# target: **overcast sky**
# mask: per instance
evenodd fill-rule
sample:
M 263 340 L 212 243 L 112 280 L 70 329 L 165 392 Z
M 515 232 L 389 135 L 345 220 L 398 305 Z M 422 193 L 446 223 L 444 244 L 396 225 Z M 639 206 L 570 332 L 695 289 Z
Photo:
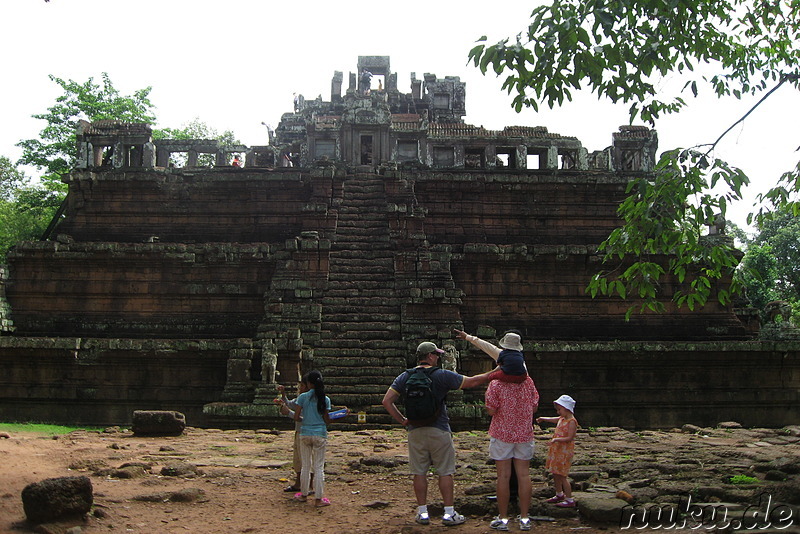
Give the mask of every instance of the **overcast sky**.
M 552 132 L 577 137 L 590 152 L 610 146 L 612 133 L 628 122 L 627 105 L 613 106 L 586 94 L 556 110 L 513 112 L 508 94 L 500 90 L 502 79 L 483 75 L 467 61 L 468 52 L 482 34 L 492 43 L 525 29 L 531 9 L 541 0 L 446 1 L 411 0 L 395 3 L 308 0 L 301 2 L 250 0 L 1 0 L 0 5 L 0 44 L 5 72 L 0 101 L 0 155 L 19 159 L 18 141 L 37 137 L 46 122 L 31 118 L 53 105 L 61 90 L 47 75 L 83 82 L 107 72 L 116 88 L 125 96 L 149 85 L 159 127 L 180 127 L 196 117 L 220 131 L 231 130 L 246 145 L 267 144 L 264 122 L 276 127 L 282 113 L 292 110 L 292 93 L 329 100 L 333 72 L 342 71 L 346 90 L 349 72 L 356 72 L 358 55 L 383 55 L 391 57 L 391 71 L 398 74 L 398 90 L 410 93 L 410 73 L 460 77 L 466 84 L 466 122 L 496 130 L 508 125 L 545 126 Z M 716 154 L 743 168 L 754 180 L 749 201 L 732 211 L 734 221 L 741 222 L 755 192 L 766 190 L 781 173 L 792 168 L 800 157 L 800 93 L 784 86 L 726 139 Z M 698 102 L 676 117 L 665 118 L 657 124 L 660 150 L 712 142 L 756 101 L 721 103 L 711 98 Z

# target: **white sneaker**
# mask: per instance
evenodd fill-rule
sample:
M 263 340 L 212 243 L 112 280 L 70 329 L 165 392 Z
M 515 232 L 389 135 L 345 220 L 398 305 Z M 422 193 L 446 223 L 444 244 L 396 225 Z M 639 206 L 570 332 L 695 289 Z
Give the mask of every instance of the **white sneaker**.
M 451 515 L 447 514 L 443 515 L 442 520 L 443 524 L 447 526 L 453 526 L 462 524 L 467 520 L 464 516 L 456 512 Z
M 520 530 L 525 531 L 531 530 L 532 524 L 531 520 L 528 516 L 524 518 L 520 517 L 519 520 L 519 526 Z
M 426 525 L 430 524 L 429 515 L 426 511 L 425 513 L 418 513 L 415 520 L 418 524 Z
M 490 528 L 500 531 L 508 531 L 509 529 L 508 522 L 508 518 L 500 518 L 498 515 L 490 524 Z

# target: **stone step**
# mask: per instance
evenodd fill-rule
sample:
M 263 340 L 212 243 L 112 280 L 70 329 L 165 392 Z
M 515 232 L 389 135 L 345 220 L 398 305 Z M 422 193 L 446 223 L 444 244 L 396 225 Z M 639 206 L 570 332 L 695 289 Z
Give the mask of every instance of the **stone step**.
M 378 311 L 386 311 L 387 306 L 394 310 L 399 305 L 399 301 L 389 298 L 385 295 L 371 296 L 360 296 L 353 294 L 354 292 L 350 290 L 341 290 L 342 295 L 332 295 L 328 290 L 323 296 L 321 300 L 324 309 L 330 307 L 330 311 L 338 311 L 350 308 L 356 308 L 361 310 L 368 309 L 372 309 Z
M 346 318 L 358 315 L 360 318 L 368 314 L 370 319 L 381 321 L 392 319 L 398 321 L 400 317 L 400 304 L 390 305 L 386 305 L 378 307 L 373 307 L 351 303 L 331 303 L 327 304 L 323 303 L 323 310 L 326 317 L 332 318 L 324 320 L 329 323 L 346 322 Z M 345 321 L 332 320 L 333 317 L 344 317 Z
M 335 338 L 339 341 L 349 341 L 351 346 L 360 346 L 357 342 L 365 342 L 373 340 L 394 340 L 399 337 L 400 325 L 398 324 L 394 327 L 388 327 L 384 329 L 358 330 L 349 324 L 346 330 L 338 330 L 343 326 L 337 325 L 327 325 L 323 324 L 323 330 L 322 337 L 329 339 Z M 323 342 L 323 346 L 328 346 L 328 342 Z
M 325 378 L 327 380 L 346 378 L 385 377 L 389 376 L 393 378 L 399 374 L 398 366 L 401 366 L 406 362 L 394 357 L 392 365 L 376 366 L 366 366 L 346 368 L 327 368 Z
M 354 232 L 343 235 L 337 233 L 338 244 L 343 244 L 342 241 L 352 245 L 364 243 L 371 244 L 377 242 L 390 242 L 390 237 L 388 232 L 374 232 L 370 233 L 365 231 L 361 231 L 357 233 Z
M 389 331 L 398 331 L 400 327 L 400 320 L 390 321 L 376 321 L 370 316 L 368 320 L 356 321 L 356 320 L 341 322 L 334 322 L 327 319 L 323 319 L 321 332 L 320 333 L 323 337 L 332 332 L 343 337 L 350 337 L 345 334 L 353 333 L 357 335 L 358 332 L 363 332 L 378 331 L 382 332 Z M 331 326 L 330 330 L 326 329 L 326 325 Z M 339 330 L 336 328 L 346 328 L 346 330 Z
M 389 250 L 376 250 L 367 255 L 361 250 L 342 249 L 344 250 L 332 250 L 330 254 L 331 259 L 341 260 L 348 259 L 375 262 L 379 262 L 383 264 L 393 265 L 394 261 L 394 253 Z
M 389 230 L 389 226 L 386 221 L 385 217 L 378 219 L 367 219 L 354 217 L 351 219 L 339 219 L 336 224 L 337 233 L 343 230 L 382 230 L 385 232 Z
M 341 258 L 333 256 L 329 259 L 330 265 L 330 270 L 338 273 L 369 274 L 394 274 L 394 265 L 393 261 L 381 258 L 379 259 Z
M 344 371 L 346 369 L 369 367 L 383 367 L 387 369 L 397 371 L 395 375 L 399 374 L 401 370 L 406 368 L 406 358 L 391 358 L 372 356 L 344 356 L 340 355 L 322 356 L 318 355 L 315 349 L 314 362 L 314 366 L 322 369 L 329 368 L 332 372 L 334 368 L 341 370 L 339 376 L 347 376 Z
M 387 250 L 393 250 L 395 247 L 395 242 L 387 240 L 381 240 L 375 243 L 367 244 L 361 242 L 355 243 L 351 243 L 335 242 L 331 244 L 331 251 L 352 251 L 360 253 L 368 252 L 372 253 L 376 251 Z
M 366 342 L 362 344 L 354 344 L 352 340 L 347 340 L 346 346 L 335 346 L 341 344 L 343 340 L 328 341 L 324 343 L 317 344 L 314 351 L 314 357 L 323 359 L 327 362 L 343 361 L 355 358 L 360 359 L 359 365 L 369 367 L 382 367 L 404 364 L 408 347 L 401 340 L 382 340 L 381 346 L 374 342 Z
M 356 221 L 360 220 L 379 221 L 388 222 L 386 204 L 372 205 L 348 205 L 339 206 L 338 213 L 338 221 Z
M 372 288 L 368 289 L 355 287 L 343 287 L 329 288 L 325 291 L 323 303 L 332 299 L 342 299 L 340 300 L 364 305 L 368 305 L 372 301 L 363 299 L 385 299 L 394 297 L 395 287 L 385 287 L 381 289 Z
M 389 287 L 394 285 L 394 280 L 393 273 L 389 272 L 373 273 L 359 273 L 340 271 L 329 273 L 329 287 L 331 287 L 331 282 L 351 282 L 361 287 L 371 288 L 372 287 Z
M 400 322 L 400 309 L 397 305 L 393 310 L 388 311 L 384 310 L 380 312 L 375 310 L 362 307 L 353 307 L 353 310 L 338 312 L 333 312 L 327 308 L 323 308 L 324 322 L 328 324 L 344 324 L 352 322 L 357 322 L 364 323 L 369 321 L 385 323 L 388 322 Z

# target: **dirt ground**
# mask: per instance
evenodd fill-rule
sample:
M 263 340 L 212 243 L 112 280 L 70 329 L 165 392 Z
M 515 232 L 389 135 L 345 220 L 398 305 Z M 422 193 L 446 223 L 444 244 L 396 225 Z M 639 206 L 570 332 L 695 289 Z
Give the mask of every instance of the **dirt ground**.
M 77 525 L 81 532 L 170 533 L 300 533 L 304 534 L 345 533 L 432 533 L 450 531 L 470 534 L 492 532 L 488 524 L 496 511 L 488 496 L 494 493 L 494 467 L 487 462 L 488 436 L 482 431 L 455 433 L 459 465 L 456 480 L 456 508 L 469 518 L 464 525 L 449 528 L 440 524 L 441 502 L 435 480 L 431 479 L 429 501 L 433 516 L 431 525 L 421 526 L 413 523 L 415 509 L 406 460 L 405 430 L 334 431 L 330 433 L 326 467 L 326 492 L 333 505 L 316 509 L 313 502 L 298 503 L 284 489 L 292 480 L 292 431 L 226 431 L 189 428 L 179 437 L 139 437 L 124 429 L 108 429 L 103 432 L 78 431 L 57 437 L 15 432 L 0 441 L 0 533 L 41 532 L 59 534 Z M 20 494 L 26 485 L 48 478 L 87 475 L 93 484 L 94 508 L 87 518 L 36 527 L 26 522 Z M 577 532 L 591 534 L 617 529 L 587 524 L 572 510 L 553 509 L 553 521 L 536 521 L 534 531 L 545 534 Z M 663 432 L 630 450 L 631 444 L 617 444 L 622 450 L 639 454 L 648 447 L 666 451 L 681 447 L 696 437 L 678 432 Z M 552 487 L 541 466 L 547 434 L 538 432 L 537 460 L 531 470 L 534 486 L 534 503 L 541 511 L 543 497 L 551 495 Z M 176 462 L 198 466 L 198 474 L 191 476 L 165 476 L 161 469 Z M 132 478 L 121 478 L 119 472 L 102 471 L 132 462 L 144 463 L 149 469 Z M 595 447 L 614 448 L 607 438 L 579 434 L 578 451 Z M 182 491 L 186 502 L 174 501 L 176 491 Z

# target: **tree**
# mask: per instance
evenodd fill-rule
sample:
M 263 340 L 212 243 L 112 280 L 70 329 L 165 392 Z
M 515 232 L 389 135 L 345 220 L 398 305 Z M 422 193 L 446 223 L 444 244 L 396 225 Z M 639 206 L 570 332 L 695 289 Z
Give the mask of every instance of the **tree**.
M 0 201 L 8 201 L 13 199 L 15 191 L 26 181 L 24 174 L 12 163 L 10 159 L 4 156 L 0 156 Z
M 661 115 L 680 112 L 686 105 L 685 93 L 695 96 L 708 90 L 719 98 L 764 95 L 757 105 L 708 145 L 668 150 L 660 157 L 654 173 L 630 182 L 625 200 L 617 210 L 623 222 L 600 246 L 608 268 L 594 275 L 587 289 L 591 294 L 640 298 L 639 311 L 665 309 L 659 298 L 661 284 L 669 275 L 676 278 L 684 288 L 671 295 L 675 303 L 693 308 L 704 305 L 713 294 L 724 304 L 737 289 L 736 279 L 730 291 L 716 284 L 727 278 L 738 263 L 738 251 L 722 239 L 711 244 L 700 238 L 703 230 L 720 216 L 724 218 L 730 202 L 740 200 L 749 180 L 743 171 L 713 156 L 718 142 L 773 92 L 786 83 L 800 90 L 800 1 L 726 0 L 552 0 L 552 4 L 535 7 L 527 31 L 489 46 L 484 35 L 468 56 L 483 73 L 507 74 L 503 86 L 513 97 L 512 104 L 517 111 L 544 103 L 552 108 L 572 99 L 572 91 L 587 89 L 599 97 L 628 104 L 631 123 L 638 118 L 653 126 Z M 758 198 L 768 204 L 747 221 L 768 221 L 773 210 L 785 210 L 796 218 L 800 212 L 800 164 L 777 179 L 775 187 Z M 662 94 L 658 78 L 677 75 L 686 79 L 682 92 Z M 628 316 L 638 307 L 631 306 Z
M 4 263 L 7 251 L 16 243 L 25 240 L 35 240 L 40 238 L 61 203 L 62 195 L 58 193 L 30 183 L 30 180 L 5 157 L 0 157 L 0 263 Z
M 56 103 L 45 113 L 32 116 L 44 120 L 48 123 L 40 133 L 40 138 L 20 141 L 17 145 L 23 149 L 23 154 L 17 164 L 31 165 L 44 170 L 41 180 L 49 188 L 55 190 L 64 190 L 59 177 L 71 171 L 77 159 L 76 134 L 77 121 L 81 119 L 89 121 L 104 120 L 118 120 L 151 124 L 155 122 L 155 118 L 152 114 L 152 105 L 148 97 L 152 88 L 148 87 L 136 91 L 131 95 L 121 95 L 113 85 L 107 73 L 102 73 L 102 85 L 95 83 L 91 77 L 84 84 L 70 79 L 66 81 L 50 74 L 49 78 L 64 90 L 64 94 L 56 98 Z
M 776 213 L 772 219 L 764 221 L 759 227 L 759 231 L 747 248 L 739 275 L 752 306 L 762 310 L 768 302 L 776 300 L 785 300 L 793 303 L 796 307 L 800 306 L 800 218 L 784 211 Z
M 153 131 L 153 139 L 213 139 L 217 140 L 224 146 L 231 146 L 240 144 L 232 131 L 228 130 L 220 133 L 215 129 L 211 127 L 197 117 L 193 119 L 179 128 L 171 128 L 157 129 Z M 215 161 L 215 156 L 211 154 L 203 154 L 198 157 L 198 164 L 204 166 L 213 166 Z M 184 166 L 186 162 L 186 156 L 177 154 L 172 154 L 170 162 L 178 167 Z

